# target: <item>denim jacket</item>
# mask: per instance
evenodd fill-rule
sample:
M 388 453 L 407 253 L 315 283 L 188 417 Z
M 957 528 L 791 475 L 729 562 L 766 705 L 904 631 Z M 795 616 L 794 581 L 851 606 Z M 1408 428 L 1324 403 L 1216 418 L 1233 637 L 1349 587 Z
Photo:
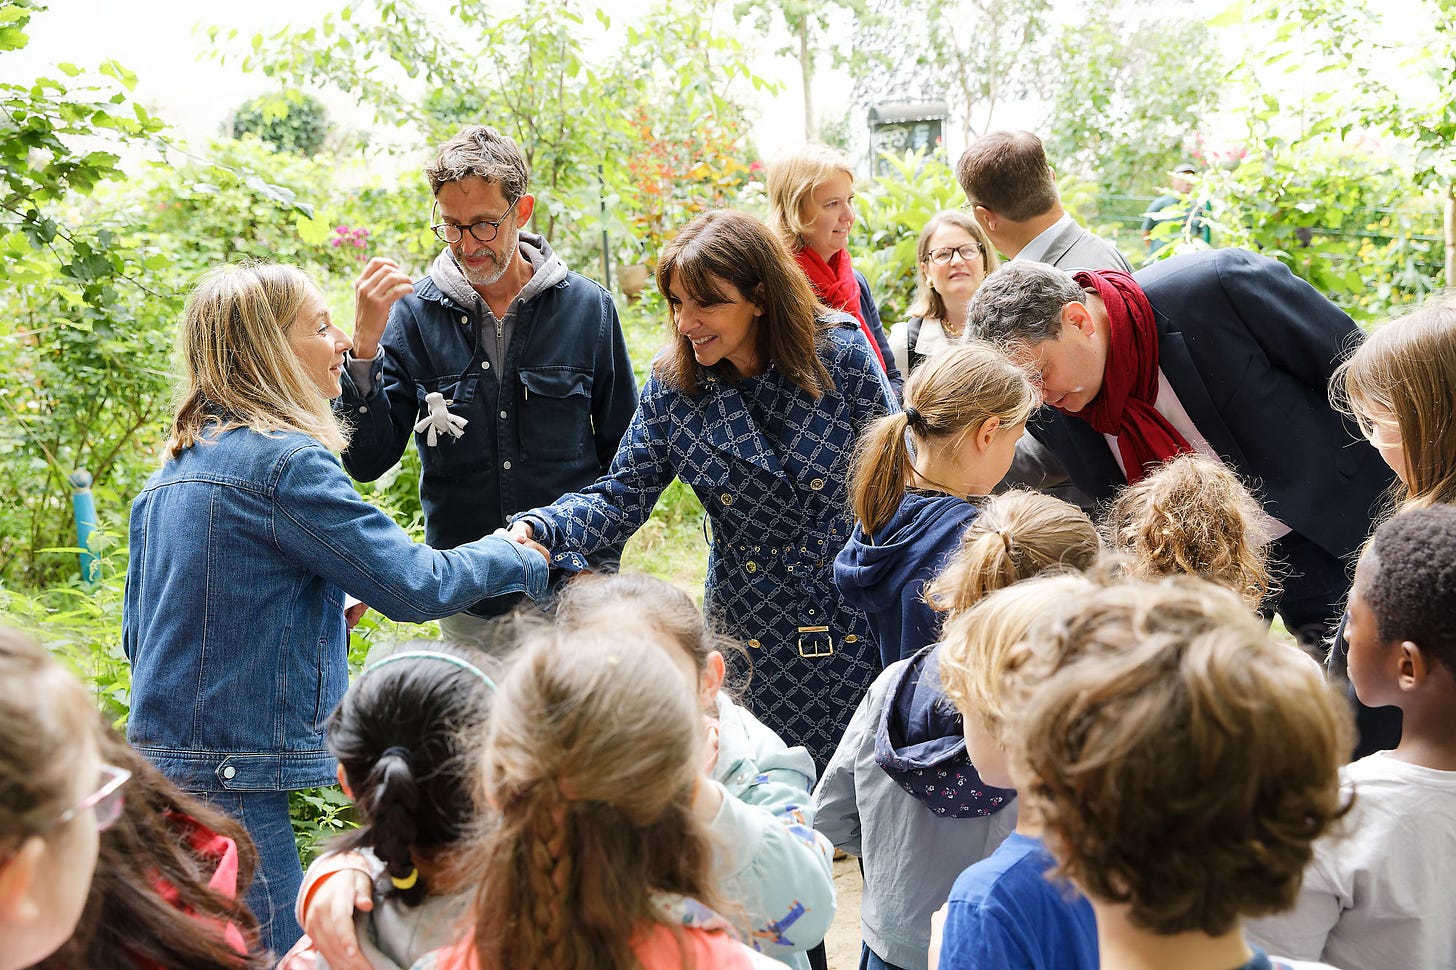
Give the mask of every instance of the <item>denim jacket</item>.
M 607 468 L 637 405 L 637 393 L 624 338 L 610 295 L 596 283 L 560 268 L 561 280 L 522 303 L 502 362 L 493 365 L 482 347 L 481 320 L 449 298 L 428 275 L 393 308 L 382 340 L 383 354 L 372 370 L 369 394 L 362 395 L 346 371 L 339 409 L 356 431 L 342 459 L 351 476 L 373 482 L 396 463 L 413 434 L 422 461 L 420 496 L 428 544 L 448 549 L 499 529 L 513 513 L 550 503 L 595 481 Z M 442 437 L 431 447 L 426 435 L 413 433 L 430 392 L 442 393 L 451 413 L 468 421 L 460 438 Z M 515 599 L 475 604 L 471 611 L 483 617 L 507 612 Z M 592 559 L 595 565 L 615 564 L 620 546 Z M 555 260 L 544 240 L 532 235 L 526 240 Z
M 347 687 L 344 593 L 350 593 L 392 619 L 419 622 L 453 613 L 486 594 L 544 595 L 547 571 L 543 558 L 501 537 L 490 537 L 444 552 L 414 542 L 388 516 L 359 497 L 334 455 L 307 435 L 234 429 L 210 435 L 164 464 L 132 504 L 122 646 L 134 670 L 128 740 L 183 788 L 199 791 L 286 790 L 332 783 L 335 765 L 324 747 L 323 724 Z

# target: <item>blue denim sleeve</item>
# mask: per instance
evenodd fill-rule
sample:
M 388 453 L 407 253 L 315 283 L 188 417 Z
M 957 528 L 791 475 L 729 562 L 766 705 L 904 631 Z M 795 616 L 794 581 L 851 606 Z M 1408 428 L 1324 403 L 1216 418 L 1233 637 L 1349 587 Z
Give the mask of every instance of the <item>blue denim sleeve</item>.
M 370 369 L 371 386 L 367 395 L 361 395 L 347 367 L 342 376 L 342 393 L 336 404 L 336 411 L 349 423 L 353 430 L 349 446 L 343 453 L 343 463 L 353 477 L 360 481 L 373 482 L 398 462 L 411 437 L 418 412 L 415 384 L 401 363 L 395 347 L 401 340 L 402 316 L 408 312 L 404 300 L 391 307 L 388 325 L 381 339 L 382 354 Z
M 462 611 L 481 598 L 522 592 L 537 600 L 547 592 L 547 564 L 542 556 L 501 536 L 488 536 L 449 550 L 438 550 L 413 540 L 390 517 L 364 500 L 352 486 L 336 458 L 320 446 L 303 446 L 285 455 L 274 495 L 272 527 L 274 541 L 287 559 L 312 571 L 391 619 L 420 623 Z
M 537 540 L 555 552 L 575 552 L 587 557 L 600 549 L 623 544 L 649 519 L 658 497 L 676 474 L 667 437 L 671 420 L 665 399 L 672 394 L 653 377 L 649 377 L 638 405 L 605 476 L 581 491 L 563 496 L 550 506 L 534 509 L 512 516 L 511 522 L 530 521 Z

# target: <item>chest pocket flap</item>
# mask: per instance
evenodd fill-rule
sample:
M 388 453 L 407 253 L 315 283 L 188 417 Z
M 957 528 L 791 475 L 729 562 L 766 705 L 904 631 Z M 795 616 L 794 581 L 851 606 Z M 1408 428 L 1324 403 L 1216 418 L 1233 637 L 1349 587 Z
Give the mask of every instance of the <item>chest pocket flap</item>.
M 521 388 L 519 430 L 522 459 L 541 461 L 576 460 L 586 453 L 592 437 L 591 409 L 593 376 L 591 372 L 562 366 L 539 368 L 520 368 L 519 373 Z

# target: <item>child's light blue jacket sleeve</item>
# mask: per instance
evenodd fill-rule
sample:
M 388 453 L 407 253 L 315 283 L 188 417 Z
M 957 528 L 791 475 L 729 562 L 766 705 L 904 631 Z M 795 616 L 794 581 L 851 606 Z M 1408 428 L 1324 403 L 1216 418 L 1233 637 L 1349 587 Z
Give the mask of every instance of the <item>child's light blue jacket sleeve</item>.
M 812 758 L 803 746 L 790 747 L 751 714 L 719 694 L 719 756 L 715 776 L 728 793 L 712 826 L 720 847 L 720 858 L 728 892 L 746 907 L 753 933 L 748 945 L 794 967 L 808 967 L 805 951 L 823 941 L 835 913 L 831 846 L 814 831 L 814 814 L 810 794 L 816 773 Z

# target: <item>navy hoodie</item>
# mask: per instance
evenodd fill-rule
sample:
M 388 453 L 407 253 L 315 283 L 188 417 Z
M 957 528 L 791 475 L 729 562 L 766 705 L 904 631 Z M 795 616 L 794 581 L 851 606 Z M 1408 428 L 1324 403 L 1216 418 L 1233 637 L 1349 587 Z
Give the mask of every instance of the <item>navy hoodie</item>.
M 866 535 L 860 523 L 834 562 L 834 581 L 849 604 L 864 611 L 879 642 L 882 668 L 897 660 L 906 658 L 938 639 L 941 616 L 922 601 L 923 586 L 938 574 L 958 547 L 961 536 L 977 514 L 976 507 L 959 497 L 909 490 L 892 517 L 873 538 Z

